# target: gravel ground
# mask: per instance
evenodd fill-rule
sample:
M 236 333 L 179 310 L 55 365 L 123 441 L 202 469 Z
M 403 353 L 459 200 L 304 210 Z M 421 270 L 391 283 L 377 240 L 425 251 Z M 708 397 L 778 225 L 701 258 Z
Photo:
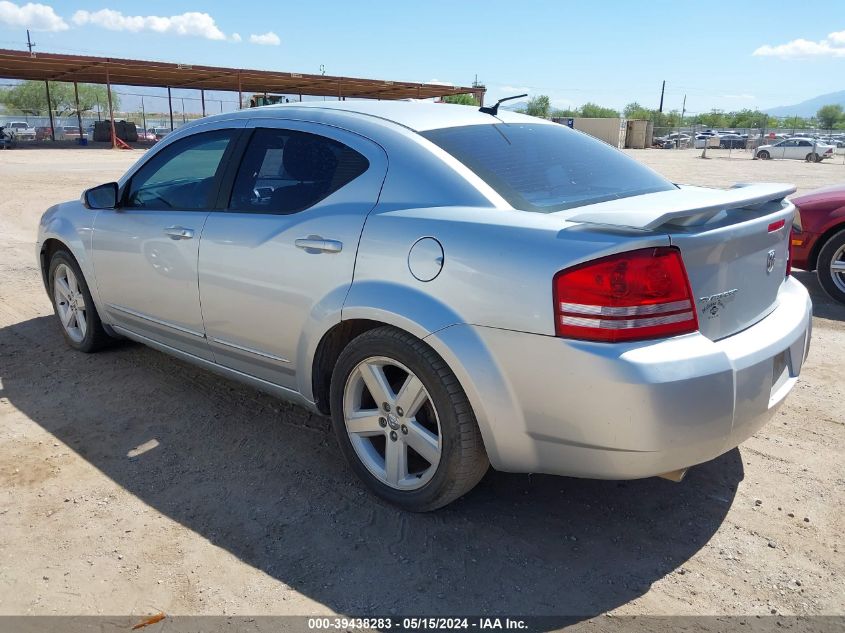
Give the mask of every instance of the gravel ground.
M 845 308 L 825 298 L 811 274 L 797 272 L 816 300 L 813 347 L 797 387 L 775 420 L 736 450 L 692 470 L 681 485 L 657 479 L 617 482 L 489 473 L 475 491 L 442 511 L 425 515 L 404 514 L 364 493 L 344 464 L 325 419 L 128 342 L 98 355 L 73 354 L 64 344 L 40 280 L 33 251 L 37 218 L 49 204 L 78 196 L 83 188 L 118 177 L 141 153 L 94 149 L 25 149 L 0 153 L 0 236 L 0 609 L 0 614 L 390 614 L 687 614 L 845 614 L 845 492 L 845 383 L 842 378 L 845 343 Z M 678 182 L 721 186 L 756 180 L 796 182 L 801 190 L 845 181 L 845 165 L 750 160 L 740 152 L 709 151 L 711 160 L 697 159 L 699 152 L 642 150 L 630 153 Z

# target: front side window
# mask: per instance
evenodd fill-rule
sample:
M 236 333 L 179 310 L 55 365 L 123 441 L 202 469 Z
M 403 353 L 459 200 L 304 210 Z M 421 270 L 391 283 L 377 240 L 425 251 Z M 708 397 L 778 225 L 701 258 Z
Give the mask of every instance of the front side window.
M 473 171 L 516 209 L 547 213 L 610 200 L 674 189 L 675 185 L 653 171 L 608 145 L 561 125 L 524 123 L 512 124 L 497 123 L 436 129 L 422 132 L 422 136 L 439 146 Z
M 314 134 L 284 129 L 259 128 L 255 130 L 240 165 L 233 188 L 229 208 L 234 211 L 285 214 L 295 213 L 311 207 L 363 174 L 369 166 L 367 159 L 359 153 L 338 141 Z
M 223 156 L 234 134 L 233 130 L 220 130 L 196 134 L 173 143 L 156 154 L 134 174 L 127 189 L 124 206 L 131 208 L 196 210 L 210 208 L 215 179 Z

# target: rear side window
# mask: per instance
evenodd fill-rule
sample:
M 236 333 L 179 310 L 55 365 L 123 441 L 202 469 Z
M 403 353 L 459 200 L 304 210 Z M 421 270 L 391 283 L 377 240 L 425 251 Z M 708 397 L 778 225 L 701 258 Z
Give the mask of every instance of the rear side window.
M 561 125 L 527 123 L 478 125 L 428 130 L 421 134 L 463 163 L 496 191 L 515 208 L 534 212 L 552 212 L 609 200 L 674 189 L 675 185 L 633 159 L 604 143 Z
M 221 130 L 193 135 L 175 142 L 158 152 L 133 175 L 126 193 L 124 207 L 165 210 L 170 209 L 192 210 L 210 208 L 213 185 L 223 156 L 234 133 L 230 130 Z
M 259 128 L 253 133 L 235 180 L 230 201 L 229 209 L 234 211 L 291 214 L 307 209 L 362 175 L 370 165 L 367 159 L 359 153 L 340 142 L 318 135 L 292 130 Z

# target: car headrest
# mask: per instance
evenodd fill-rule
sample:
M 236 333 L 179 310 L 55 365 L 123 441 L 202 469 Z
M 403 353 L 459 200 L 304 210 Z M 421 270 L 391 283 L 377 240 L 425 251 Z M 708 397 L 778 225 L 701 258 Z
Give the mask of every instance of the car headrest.
M 326 181 L 332 178 L 336 170 L 338 162 L 334 154 L 327 145 L 326 141 L 308 136 L 293 135 L 285 144 L 283 152 L 283 163 L 285 171 L 293 178 L 300 181 Z

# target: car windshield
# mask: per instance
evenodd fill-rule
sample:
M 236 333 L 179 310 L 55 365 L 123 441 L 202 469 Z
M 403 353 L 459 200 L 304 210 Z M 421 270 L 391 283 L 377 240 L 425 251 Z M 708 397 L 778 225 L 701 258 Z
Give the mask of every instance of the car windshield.
M 436 129 L 422 132 L 423 136 L 449 153 L 475 173 L 516 209 L 548 213 L 599 202 L 674 189 L 675 185 L 609 145 L 561 125 L 521 123 L 517 124 L 487 124 Z

